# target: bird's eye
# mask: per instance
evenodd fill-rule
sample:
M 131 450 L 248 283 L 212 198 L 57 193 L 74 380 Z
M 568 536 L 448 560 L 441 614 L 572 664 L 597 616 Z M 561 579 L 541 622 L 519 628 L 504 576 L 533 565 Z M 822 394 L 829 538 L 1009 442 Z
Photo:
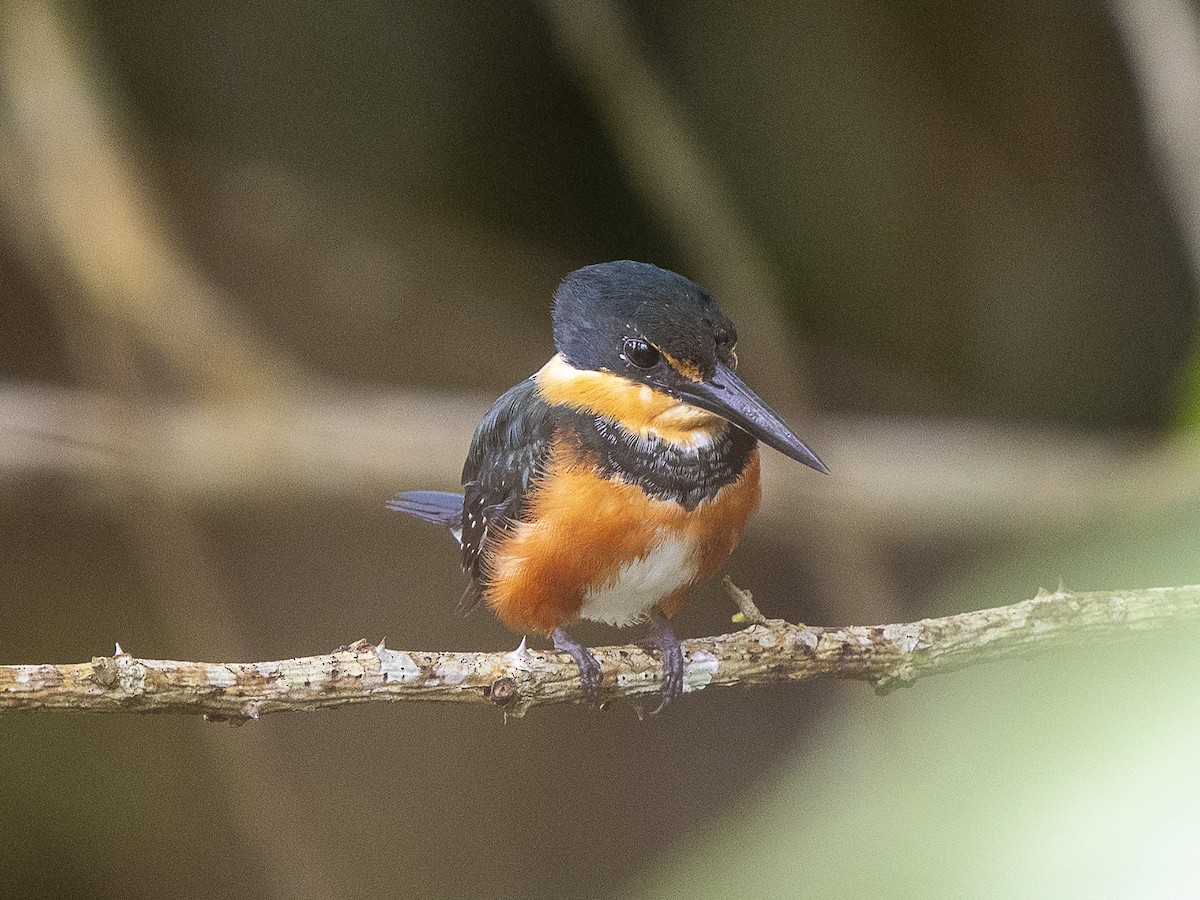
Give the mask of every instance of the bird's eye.
M 624 356 L 633 365 L 639 368 L 646 369 L 652 368 L 660 359 L 660 354 L 658 350 L 643 340 L 631 338 L 624 341 Z

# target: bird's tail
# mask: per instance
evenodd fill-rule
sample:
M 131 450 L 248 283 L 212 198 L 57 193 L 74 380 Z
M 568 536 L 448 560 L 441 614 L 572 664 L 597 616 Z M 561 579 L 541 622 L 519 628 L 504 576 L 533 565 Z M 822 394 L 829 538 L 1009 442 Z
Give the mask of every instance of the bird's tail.
M 462 520 L 464 496 L 456 493 L 433 491 L 402 492 L 386 504 L 389 508 L 437 525 L 449 528 L 456 541 L 462 543 Z M 478 604 L 482 596 L 477 585 L 472 581 L 459 603 L 456 612 L 464 617 Z
M 464 498 L 462 494 L 436 491 L 413 491 L 399 494 L 386 504 L 389 508 L 428 522 L 455 530 L 460 529 L 461 525 Z

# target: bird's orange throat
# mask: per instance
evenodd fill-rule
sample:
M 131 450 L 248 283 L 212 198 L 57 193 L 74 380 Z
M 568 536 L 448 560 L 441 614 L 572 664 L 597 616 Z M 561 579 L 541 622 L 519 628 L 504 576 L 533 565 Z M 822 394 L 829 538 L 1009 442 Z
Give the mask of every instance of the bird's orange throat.
M 538 392 L 549 404 L 565 406 L 612 419 L 626 430 L 644 438 L 655 437 L 681 447 L 696 447 L 710 444 L 713 436 L 728 427 L 728 423 L 720 417 L 674 398 L 653 388 L 612 373 L 577 369 L 565 360 L 561 354 L 556 354 L 535 376 Z

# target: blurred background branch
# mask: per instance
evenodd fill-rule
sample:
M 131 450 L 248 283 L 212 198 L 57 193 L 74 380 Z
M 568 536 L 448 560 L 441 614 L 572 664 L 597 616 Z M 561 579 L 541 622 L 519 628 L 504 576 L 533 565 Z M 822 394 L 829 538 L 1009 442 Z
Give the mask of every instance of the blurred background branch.
M 268 402 L 278 402 L 281 390 L 300 387 L 300 371 L 280 353 L 248 333 L 248 324 L 234 321 L 231 303 L 199 272 L 169 232 L 146 181 L 117 127 L 133 124 L 111 104 L 57 3 L 6 3 L 2 20 L 4 119 L 0 126 L 0 186 L 9 215 L 21 224 L 12 233 L 23 240 L 25 253 L 39 270 L 66 280 L 62 292 L 96 318 L 98 327 L 127 329 L 140 344 L 187 377 L 188 385 L 228 401 L 243 402 L 258 395 Z
M 135 483 L 159 484 L 174 503 L 219 504 L 241 499 L 337 494 L 368 489 L 383 497 L 398 484 L 455 485 L 454 470 L 446 464 L 446 448 L 465 449 L 488 398 L 431 392 L 327 393 L 291 403 L 287 415 L 265 417 L 219 406 L 168 401 L 146 404 L 84 391 L 26 387 L 0 390 L 0 426 L 9 438 L 0 449 L 0 476 L 19 478 L 41 473 L 97 475 L 127 471 Z M 821 505 L 855 531 L 881 540 L 901 529 L 931 539 L 945 539 L 954 535 L 996 538 L 1038 524 L 1088 523 L 1116 505 L 1155 506 L 1196 493 L 1200 484 L 1200 463 L 1166 443 L 1154 448 L 1127 437 L 1006 428 L 967 422 L 924 423 L 829 415 L 825 422 L 823 451 L 842 461 L 845 472 L 832 479 L 803 479 L 774 457 L 766 458 L 762 518 L 778 529 L 795 526 L 795 510 Z
M 58 3 L 17 3 L 0 8 L 0 54 L 4 100 L 0 108 L 0 198 L 20 227 L 15 229 L 27 261 L 49 286 L 77 379 L 106 389 L 94 404 L 76 409 L 75 423 L 102 422 L 108 431 L 110 460 L 144 453 L 148 445 L 133 441 L 147 420 L 144 399 L 154 391 L 155 371 L 184 394 L 255 410 L 244 418 L 260 422 L 280 410 L 292 390 L 304 387 L 299 369 L 234 319 L 231 302 L 206 280 L 169 232 L 136 159 L 129 120 L 101 88 L 93 48 L 86 48 L 79 27 Z M 216 582 L 201 534 L 158 472 L 119 465 L 71 472 L 91 479 L 112 497 L 170 630 L 180 639 L 236 652 L 243 642 Z M 277 896 L 322 898 L 336 890 L 319 846 L 309 840 L 289 786 L 265 758 L 206 735 L 212 771 L 226 783 L 225 798 L 248 847 L 254 847 Z M 282 812 L 280 828 L 262 829 L 256 819 L 263 806 Z M 113 127 L 124 120 L 126 135 Z
M 1200 16 L 1195 5 L 1184 0 L 1110 0 L 1108 6 L 1118 29 L 1140 98 L 1147 134 L 1164 187 L 1164 193 L 1178 221 L 1195 278 L 1200 278 L 1200 123 L 1194 113 L 1200 109 Z
M 1200 281 L 1200 10 L 1189 0 L 1110 0 L 1108 5 L 1139 95 L 1146 133 L 1164 195 L 1177 222 L 1194 284 Z M 1183 416 L 1193 429 L 1200 421 L 1200 356 L 1193 356 L 1182 406 Z

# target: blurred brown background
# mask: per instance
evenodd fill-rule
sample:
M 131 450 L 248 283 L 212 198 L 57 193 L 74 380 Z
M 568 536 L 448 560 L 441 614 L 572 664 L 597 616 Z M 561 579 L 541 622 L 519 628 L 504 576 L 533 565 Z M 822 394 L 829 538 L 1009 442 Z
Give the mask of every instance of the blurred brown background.
M 494 397 L 550 357 L 549 300 L 558 279 L 576 266 L 619 257 L 655 261 L 707 284 L 738 323 L 746 378 L 798 428 L 835 472 L 825 480 L 770 455 L 764 508 L 729 568 L 769 615 L 825 623 L 894 620 L 1017 600 L 1044 584 L 1094 588 L 1200 581 L 1192 537 L 1200 523 L 1200 460 L 1194 450 L 1196 282 L 1200 261 L 1200 31 L 1190 3 L 574 3 L 70 3 L 0 0 L 0 569 L 4 582 L 0 662 L 79 661 L 121 646 L 151 658 L 270 659 L 319 652 L 364 636 L 398 647 L 502 648 L 518 640 L 487 615 L 452 617 L 461 584 L 450 540 L 382 507 L 396 489 L 453 487 L 475 423 Z M 0 876 L 12 897 L 312 897 L 383 892 L 470 896 L 1051 895 L 1084 872 L 1121 894 L 1103 859 L 1133 878 L 1153 859 L 1160 878 L 1187 877 L 1158 835 L 1200 836 L 1194 810 L 1163 808 L 1161 797 L 1200 799 L 1200 783 L 1172 754 L 1197 735 L 1190 675 L 1146 665 L 1143 646 L 1105 663 L 1138 675 L 1104 682 L 1092 657 L 966 673 L 885 701 L 839 685 L 704 694 L 643 722 L 631 708 L 550 710 L 506 723 L 490 710 L 380 705 L 230 728 L 177 718 L 30 716 L 0 722 Z M 682 635 L 727 631 L 732 605 L 711 585 L 679 618 Z M 1110 822 L 1109 840 L 1083 838 L 1048 861 L 1039 850 L 1083 823 Z M 1133 796 L 1111 794 L 1126 767 L 1160 779 Z M 1178 637 L 1149 656 L 1183 666 L 1195 644 Z M 1006 867 L 991 866 L 989 848 L 1023 834 Z M 1045 774 L 1033 799 L 1012 798 L 1033 771 Z M 620 640 L 611 630 L 579 630 L 588 641 Z

